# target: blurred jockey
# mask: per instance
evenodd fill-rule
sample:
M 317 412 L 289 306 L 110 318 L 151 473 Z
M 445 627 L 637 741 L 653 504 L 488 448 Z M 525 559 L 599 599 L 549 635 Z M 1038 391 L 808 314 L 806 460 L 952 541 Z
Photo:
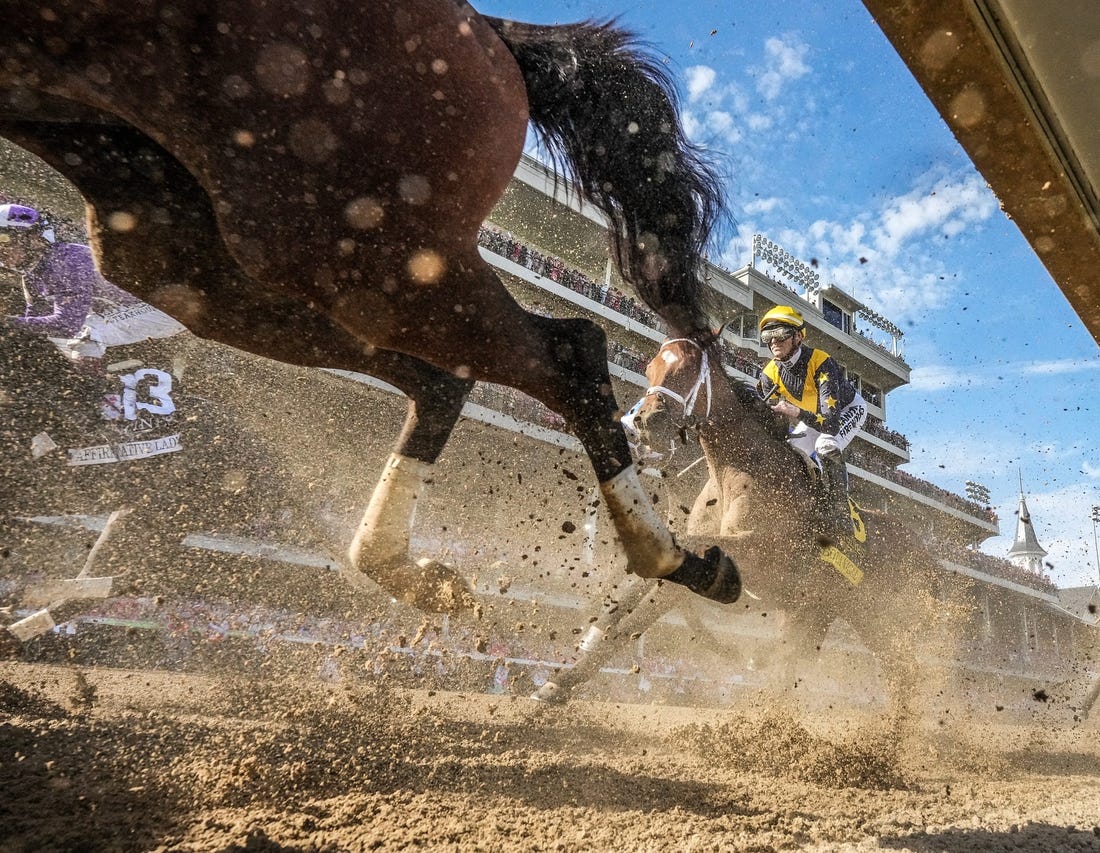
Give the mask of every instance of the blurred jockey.
M 91 250 L 87 245 L 57 241 L 54 230 L 35 208 L 14 204 L 2 204 L 0 208 L 0 266 L 21 275 L 26 308 L 23 315 L 11 318 L 14 323 L 44 335 L 72 360 L 102 357 L 108 347 L 134 343 L 151 338 L 167 337 L 183 331 L 184 327 L 172 318 L 108 282 L 97 270 Z
M 0 266 L 22 274 L 26 310 L 23 316 L 12 318 L 16 324 L 34 329 L 50 337 L 72 338 L 80 331 L 90 310 L 98 275 L 89 247 L 57 242 L 54 231 L 36 209 L 20 205 L 6 204 L 0 207 Z

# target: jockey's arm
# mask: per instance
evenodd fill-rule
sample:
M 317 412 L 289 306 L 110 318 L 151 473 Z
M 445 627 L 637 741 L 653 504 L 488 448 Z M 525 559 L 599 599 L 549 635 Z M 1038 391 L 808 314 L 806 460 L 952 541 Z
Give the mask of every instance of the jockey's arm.
M 852 389 L 844 378 L 839 364 L 830 355 L 818 368 L 814 377 L 808 377 L 808 381 L 814 381 L 818 390 L 818 413 L 803 412 L 800 418 L 809 426 L 823 433 L 836 436 L 840 429 L 840 415 L 845 405 L 849 403 L 853 396 Z
M 766 401 L 773 402 L 777 394 L 778 385 L 768 376 L 762 372 L 757 376 L 757 392 L 762 399 Z

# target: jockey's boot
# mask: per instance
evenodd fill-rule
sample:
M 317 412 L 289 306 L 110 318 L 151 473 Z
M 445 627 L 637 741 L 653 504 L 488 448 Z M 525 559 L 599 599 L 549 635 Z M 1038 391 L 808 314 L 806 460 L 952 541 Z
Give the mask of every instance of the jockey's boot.
M 839 535 L 850 535 L 852 531 L 852 523 L 848 497 L 848 480 L 845 461 L 841 451 L 819 454 L 825 488 L 825 501 L 824 512 L 827 532 Z

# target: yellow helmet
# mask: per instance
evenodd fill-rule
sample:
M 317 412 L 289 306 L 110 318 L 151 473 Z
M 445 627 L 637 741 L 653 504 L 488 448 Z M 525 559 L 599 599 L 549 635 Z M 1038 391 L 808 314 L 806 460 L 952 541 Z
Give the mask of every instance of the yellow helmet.
M 772 328 L 778 326 L 787 326 L 799 331 L 803 330 L 806 324 L 801 314 L 791 306 L 781 305 L 769 310 L 760 320 L 758 329 L 762 332 L 767 328 Z

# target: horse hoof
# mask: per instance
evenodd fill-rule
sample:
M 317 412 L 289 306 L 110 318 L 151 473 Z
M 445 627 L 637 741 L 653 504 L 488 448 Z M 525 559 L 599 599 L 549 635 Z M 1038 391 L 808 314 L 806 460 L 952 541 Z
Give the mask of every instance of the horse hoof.
M 739 598 L 741 591 L 741 581 L 739 573 L 732 559 L 723 553 L 718 546 L 712 546 L 701 557 L 690 552 L 686 553 L 685 560 L 679 568 L 662 579 L 679 584 L 704 597 L 725 604 L 734 603 Z
M 364 572 L 348 568 L 342 572 L 354 587 L 361 588 L 363 578 L 370 578 L 395 599 L 425 612 L 453 614 L 477 608 L 477 601 L 465 579 L 449 566 L 429 558 L 422 558 L 413 565 L 403 563 L 384 567 L 372 567 L 372 571 Z
M 547 681 L 536 690 L 530 697 L 532 700 L 549 705 L 560 705 L 566 702 L 567 693 L 558 686 L 555 682 Z

